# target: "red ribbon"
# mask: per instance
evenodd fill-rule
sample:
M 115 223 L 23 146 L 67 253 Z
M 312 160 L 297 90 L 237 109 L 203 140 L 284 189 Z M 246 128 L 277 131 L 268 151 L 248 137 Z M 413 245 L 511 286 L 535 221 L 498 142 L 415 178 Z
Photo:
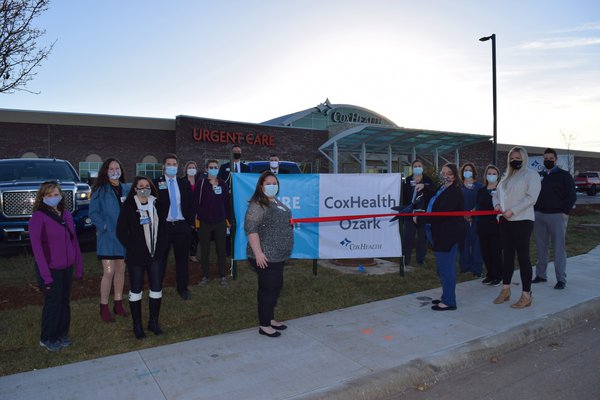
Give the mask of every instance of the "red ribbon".
M 290 219 L 290 224 L 305 223 L 311 223 L 330 222 L 348 220 L 353 220 L 371 218 L 396 217 L 428 216 L 437 217 L 444 216 L 448 217 L 473 216 L 478 216 L 497 215 L 502 213 L 500 211 L 490 210 L 484 211 L 459 211 L 435 212 L 398 213 L 374 214 L 363 215 L 341 216 L 314 217 L 306 218 L 294 218 Z

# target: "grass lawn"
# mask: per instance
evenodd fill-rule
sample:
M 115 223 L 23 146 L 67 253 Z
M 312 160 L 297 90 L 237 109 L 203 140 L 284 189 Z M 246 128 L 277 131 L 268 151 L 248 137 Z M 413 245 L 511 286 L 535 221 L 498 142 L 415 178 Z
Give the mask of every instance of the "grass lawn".
M 118 318 L 116 323 L 102 323 L 98 314 L 99 294 L 83 295 L 72 302 L 72 319 L 70 336 L 74 342 L 73 346 L 54 354 L 38 347 L 41 312 L 41 301 L 34 305 L 0 308 L 0 351 L 2 355 L 0 363 L 0 375 L 4 375 L 44 368 L 213 335 L 257 326 L 256 297 L 257 279 L 245 261 L 239 264 L 238 279 L 224 289 L 214 282 L 205 287 L 197 287 L 192 279 L 190 286 L 192 300 L 183 302 L 172 287 L 165 287 L 160 319 L 164 335 L 157 337 L 151 334 L 142 342 L 133 337 L 130 318 Z M 373 276 L 344 274 L 319 267 L 317 276 L 312 275 L 312 262 L 308 260 L 294 260 L 286 267 L 284 288 L 277 309 L 277 319 L 286 320 L 421 291 L 440 286 L 431 253 L 427 253 L 426 268 L 408 273 L 403 277 L 398 274 Z M 570 218 L 567 236 L 567 248 L 570 256 L 587 252 L 599 244 L 600 227 L 585 224 L 600 224 L 600 208 L 579 208 L 577 214 Z M 36 287 L 33 260 L 29 255 L 0 259 L 0 292 L 18 289 L 25 293 L 27 288 Z M 101 269 L 94 253 L 85 253 L 85 279 L 99 279 Z M 459 274 L 459 281 L 473 278 L 469 275 Z M 147 305 L 143 306 L 143 320 L 147 321 Z M 536 261 L 534 244 L 532 240 L 532 263 Z M 83 283 L 74 281 L 74 289 Z M 171 261 L 168 269 L 175 270 Z M 146 290 L 144 302 L 148 302 Z

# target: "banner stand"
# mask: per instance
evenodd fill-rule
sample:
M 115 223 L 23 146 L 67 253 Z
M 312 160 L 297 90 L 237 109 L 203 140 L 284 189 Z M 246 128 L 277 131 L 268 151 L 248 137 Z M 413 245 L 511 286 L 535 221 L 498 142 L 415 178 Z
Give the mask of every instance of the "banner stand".
M 313 261 L 312 270 L 314 276 L 317 276 L 317 272 L 318 260 L 316 259 L 311 260 Z

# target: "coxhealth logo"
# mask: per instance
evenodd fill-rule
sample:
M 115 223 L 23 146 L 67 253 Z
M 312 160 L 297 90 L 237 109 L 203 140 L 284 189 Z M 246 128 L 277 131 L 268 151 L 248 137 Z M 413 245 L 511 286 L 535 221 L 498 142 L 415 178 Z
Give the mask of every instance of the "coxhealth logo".
M 365 243 L 355 244 L 350 240 L 346 238 L 343 238 L 345 239 L 338 243 L 343 246 L 351 250 L 380 250 L 383 248 L 382 244 L 378 243 L 373 244 Z

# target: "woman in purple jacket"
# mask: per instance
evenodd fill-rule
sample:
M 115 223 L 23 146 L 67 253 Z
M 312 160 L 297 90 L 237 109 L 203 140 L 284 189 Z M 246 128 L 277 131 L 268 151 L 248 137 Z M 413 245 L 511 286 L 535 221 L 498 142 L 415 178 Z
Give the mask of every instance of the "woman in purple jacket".
M 71 341 L 68 336 L 70 323 L 70 293 L 73 274 L 75 268 L 75 279 L 81 279 L 83 274 L 82 260 L 72 215 L 68 211 L 58 183 L 54 182 L 44 182 L 38 190 L 33 207 L 33 212 L 29 225 L 31 244 L 37 266 L 38 280 L 44 295 L 44 304 L 42 314 L 40 345 L 50 351 L 57 351 L 70 345 Z

